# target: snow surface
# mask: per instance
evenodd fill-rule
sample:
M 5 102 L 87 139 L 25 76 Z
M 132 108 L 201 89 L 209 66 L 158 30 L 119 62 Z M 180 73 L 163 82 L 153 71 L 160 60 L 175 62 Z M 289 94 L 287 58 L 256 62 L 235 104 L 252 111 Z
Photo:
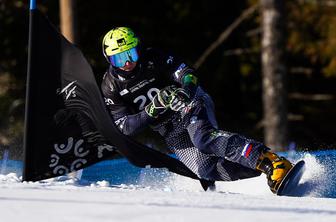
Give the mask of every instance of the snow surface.
M 331 183 L 325 177 L 325 170 L 322 165 L 318 163 L 314 157 L 307 155 L 305 159 L 308 168 L 300 184 L 299 191 L 306 197 L 280 197 L 274 195 L 268 190 L 265 176 L 233 182 L 217 182 L 217 190 L 213 192 L 204 192 L 197 181 L 171 174 L 165 179 L 156 176 L 145 170 L 138 184 L 132 185 L 112 185 L 105 181 L 90 183 L 66 176 L 60 177 L 39 182 L 21 182 L 20 178 L 14 173 L 0 175 L 0 221 L 35 222 L 44 221 L 51 222 L 55 221 L 60 222 L 112 221 L 161 222 L 167 221 L 172 222 L 186 221 L 199 222 L 226 221 L 230 222 L 265 221 L 310 221 L 336 221 L 336 198 L 320 198 Z

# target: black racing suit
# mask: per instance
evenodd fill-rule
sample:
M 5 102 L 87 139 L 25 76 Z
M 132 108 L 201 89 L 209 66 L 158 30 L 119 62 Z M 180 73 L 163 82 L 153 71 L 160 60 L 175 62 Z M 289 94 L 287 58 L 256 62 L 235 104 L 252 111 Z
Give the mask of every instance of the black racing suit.
M 193 81 L 192 83 L 185 81 L 186 75 L 195 77 L 194 70 L 173 55 L 164 53 L 152 48 L 143 50 L 135 68 L 130 72 L 126 72 L 111 66 L 105 74 L 101 86 L 105 101 L 118 128 L 126 135 L 134 135 L 146 128 L 150 127 L 162 135 L 170 150 L 176 154 L 177 158 L 181 161 L 195 173 L 202 178 L 214 181 L 221 180 L 229 181 L 257 176 L 261 173 L 255 170 L 257 160 L 260 155 L 261 150 L 265 149 L 264 145 L 260 143 L 237 134 L 218 130 L 216 121 L 214 117 L 214 107 L 211 98 Z M 157 118 L 150 117 L 144 109 L 158 92 L 165 87 L 171 85 L 184 88 L 192 95 L 193 101 L 188 111 L 178 112 L 168 110 Z

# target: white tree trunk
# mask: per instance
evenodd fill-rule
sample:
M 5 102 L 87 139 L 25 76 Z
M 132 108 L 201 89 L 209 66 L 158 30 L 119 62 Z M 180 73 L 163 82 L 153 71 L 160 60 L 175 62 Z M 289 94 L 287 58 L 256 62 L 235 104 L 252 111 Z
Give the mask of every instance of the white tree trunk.
M 77 43 L 77 29 L 76 10 L 76 0 L 61 0 L 59 1 L 60 5 L 60 25 L 62 34 L 67 38 L 67 40 L 75 44 Z
M 286 66 L 284 62 L 285 45 L 284 10 L 284 0 L 261 0 L 262 22 L 262 62 L 263 84 L 263 92 L 264 128 L 265 144 L 275 150 L 283 150 L 287 144 L 287 100 L 286 77 Z

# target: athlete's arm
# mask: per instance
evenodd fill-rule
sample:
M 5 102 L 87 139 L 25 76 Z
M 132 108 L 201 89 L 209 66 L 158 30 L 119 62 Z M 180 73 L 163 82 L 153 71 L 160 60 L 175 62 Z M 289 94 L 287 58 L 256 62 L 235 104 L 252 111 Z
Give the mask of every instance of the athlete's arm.
M 154 120 L 155 119 L 151 117 L 145 112 L 147 111 L 143 110 L 137 113 L 133 114 L 131 114 L 125 110 L 126 111 L 118 111 L 113 109 L 113 106 L 108 107 L 110 108 L 111 114 L 114 120 L 116 125 L 121 132 L 126 135 L 134 135 L 140 132 L 149 126 Z
M 181 59 L 176 56 L 169 54 L 164 54 L 162 53 L 161 55 L 163 63 L 167 73 L 172 77 L 174 82 L 180 87 L 184 89 L 189 92 L 190 96 L 193 97 L 196 92 L 196 90 L 198 86 L 198 80 L 195 74 L 195 70 Z
M 198 82 L 197 78 L 194 73 L 195 73 L 194 69 L 193 69 L 184 63 L 182 61 L 178 67 L 177 67 L 173 73 L 174 79 L 177 82 L 181 84 L 182 88 L 189 91 L 189 94 L 190 92 L 192 96 L 195 94 L 197 86 L 198 86 Z
M 143 110 L 137 113 L 132 112 L 127 106 L 117 92 L 113 92 L 107 85 L 103 80 L 101 87 L 105 102 L 116 125 L 121 132 L 126 135 L 132 135 L 136 134 L 140 132 L 149 126 L 155 119 L 147 114 L 145 110 Z

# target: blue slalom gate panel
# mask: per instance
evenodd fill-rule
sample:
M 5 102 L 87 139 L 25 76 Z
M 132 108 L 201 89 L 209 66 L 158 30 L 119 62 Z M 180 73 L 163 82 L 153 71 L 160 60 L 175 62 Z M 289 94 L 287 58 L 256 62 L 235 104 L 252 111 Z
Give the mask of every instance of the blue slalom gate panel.
M 19 176 L 21 176 L 22 175 L 23 163 L 22 161 L 12 160 L 0 160 L 0 174 L 5 175 L 11 173 L 15 173 Z
M 122 158 L 123 159 L 108 160 L 101 162 L 84 169 L 82 175 L 81 179 L 91 182 L 105 180 L 113 184 L 119 185 L 122 184 L 136 184 L 138 179 L 140 176 L 142 168 L 136 167 L 129 163 L 126 159 Z

